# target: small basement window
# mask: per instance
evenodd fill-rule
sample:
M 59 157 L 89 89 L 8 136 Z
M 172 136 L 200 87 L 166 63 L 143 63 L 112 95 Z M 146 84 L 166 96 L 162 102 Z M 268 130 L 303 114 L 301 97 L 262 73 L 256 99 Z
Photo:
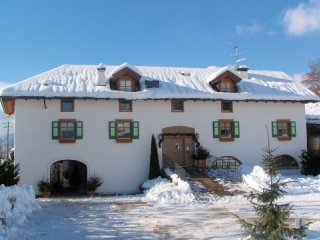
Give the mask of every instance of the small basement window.
M 74 99 L 61 99 L 61 112 L 74 112 Z
M 171 102 L 171 111 L 174 112 L 184 112 L 184 100 L 180 99 L 172 99 Z
M 233 102 L 231 101 L 223 101 L 225 100 L 221 101 L 221 112 L 233 112 Z
M 122 112 L 132 112 L 132 100 L 119 100 L 119 111 Z

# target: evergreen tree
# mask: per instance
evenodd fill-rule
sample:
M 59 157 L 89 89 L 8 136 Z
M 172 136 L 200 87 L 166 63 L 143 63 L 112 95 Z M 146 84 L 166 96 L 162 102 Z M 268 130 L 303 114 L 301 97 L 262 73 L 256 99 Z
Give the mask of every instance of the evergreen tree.
M 320 153 L 317 151 L 303 151 L 301 156 L 302 162 L 302 174 L 306 175 L 310 175 L 317 176 L 319 173 L 320 175 L 320 163 L 319 165 L 320 159 Z
M 161 174 L 159 163 L 158 153 L 157 149 L 156 142 L 154 135 L 152 135 L 151 144 L 150 164 L 149 175 L 149 179 L 153 179 L 158 177 L 162 175 Z
M 283 196 L 285 192 L 282 188 L 287 184 L 278 178 L 277 179 L 276 158 L 275 154 L 276 149 L 271 149 L 268 138 L 268 145 L 262 150 L 266 153 L 263 156 L 263 162 L 266 172 L 269 177 L 269 180 L 265 189 L 264 187 L 261 193 L 254 193 L 252 192 L 248 195 L 246 197 L 253 207 L 258 219 L 252 223 L 239 218 L 240 222 L 248 235 L 250 235 L 252 239 L 258 239 L 277 240 L 286 239 L 293 236 L 298 237 L 304 236 L 307 228 L 307 225 L 297 228 L 289 228 L 288 221 L 292 207 L 290 203 L 284 204 L 278 204 L 277 200 Z
M 9 186 L 14 185 L 18 183 L 20 179 L 19 178 L 19 173 L 20 167 L 19 169 L 19 164 L 15 165 L 13 161 L 9 160 L 3 160 L 0 164 L 0 185 L 3 184 L 6 186 Z

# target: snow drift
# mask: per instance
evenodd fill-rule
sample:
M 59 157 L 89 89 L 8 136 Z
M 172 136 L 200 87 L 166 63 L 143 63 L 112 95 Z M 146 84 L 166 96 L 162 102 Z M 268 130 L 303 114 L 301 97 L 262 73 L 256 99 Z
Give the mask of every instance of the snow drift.
M 0 185 L 0 239 L 6 239 L 10 238 L 11 233 L 15 230 L 15 227 L 22 224 L 26 219 L 26 218 L 34 209 L 39 208 L 39 206 L 35 198 L 35 194 L 32 186 L 27 186 L 25 185 L 21 186 L 17 186 L 5 187 L 4 185 Z

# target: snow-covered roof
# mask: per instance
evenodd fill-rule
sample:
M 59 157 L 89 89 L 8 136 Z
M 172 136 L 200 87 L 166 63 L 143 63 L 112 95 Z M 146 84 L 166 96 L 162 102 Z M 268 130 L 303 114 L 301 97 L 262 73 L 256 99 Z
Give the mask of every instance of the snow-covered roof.
M 320 102 L 316 103 L 309 103 L 305 105 L 305 109 L 306 113 L 307 123 L 312 124 L 320 124 Z
M 220 67 L 196 68 L 140 66 L 133 67 L 126 63 L 119 66 L 104 65 L 106 69 L 105 75 L 107 80 L 114 73 L 126 67 L 138 73 L 142 76 L 140 80 L 141 91 L 135 92 L 123 92 L 110 89 L 109 83 L 105 86 L 97 86 L 96 81 L 97 73 L 97 65 L 63 65 L 56 68 L 32 77 L 3 89 L 1 95 L 3 97 L 42 97 L 46 98 L 63 97 L 86 98 L 112 98 L 117 99 L 121 98 L 132 99 L 162 99 L 173 98 L 196 99 L 219 99 L 234 100 L 299 101 L 318 101 L 319 99 L 316 95 L 303 86 L 292 80 L 286 73 L 275 71 L 267 71 L 249 70 L 249 75 L 248 79 L 242 79 L 237 85 L 238 93 L 224 93 L 213 90 L 209 83 L 211 77 L 216 76 L 229 69 Z M 146 88 L 145 84 L 145 80 L 158 80 L 160 84 L 158 88 Z M 237 76 L 242 77 L 237 72 L 231 69 Z

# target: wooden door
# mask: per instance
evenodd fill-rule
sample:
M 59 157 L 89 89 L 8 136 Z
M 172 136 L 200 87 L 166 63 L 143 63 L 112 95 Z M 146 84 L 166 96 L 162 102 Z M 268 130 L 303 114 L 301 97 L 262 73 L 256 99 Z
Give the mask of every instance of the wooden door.
M 193 162 L 192 155 L 194 151 L 194 146 L 195 144 L 193 138 L 188 136 L 166 136 L 163 141 L 162 149 L 163 151 L 164 160 L 167 161 L 173 161 L 183 167 L 191 167 L 193 166 Z

